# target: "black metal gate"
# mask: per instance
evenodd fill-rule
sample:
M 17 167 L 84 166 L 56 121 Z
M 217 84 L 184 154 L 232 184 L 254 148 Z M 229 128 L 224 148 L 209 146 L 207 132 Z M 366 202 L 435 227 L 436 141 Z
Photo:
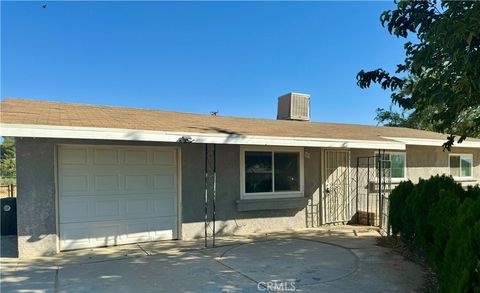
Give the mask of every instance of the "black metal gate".
M 391 191 L 391 185 L 390 162 L 384 151 L 380 151 L 373 156 L 363 157 L 357 157 L 355 166 L 352 169 L 352 196 L 355 202 L 356 213 L 352 218 L 350 223 L 360 224 L 373 226 L 377 226 L 382 229 L 385 233 L 389 234 L 388 207 L 388 197 Z

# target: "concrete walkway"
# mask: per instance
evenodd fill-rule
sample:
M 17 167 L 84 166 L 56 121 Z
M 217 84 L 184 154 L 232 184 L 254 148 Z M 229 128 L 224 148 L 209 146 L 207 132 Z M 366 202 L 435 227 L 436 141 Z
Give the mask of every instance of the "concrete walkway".
M 1 292 L 208 292 L 263 292 L 274 291 L 319 292 L 412 292 L 422 286 L 423 274 L 421 268 L 388 249 L 376 245 L 376 239 L 379 235 L 376 230 L 363 227 L 342 226 L 319 229 L 308 229 L 300 231 L 238 237 L 227 237 L 217 238 L 217 248 L 203 248 L 203 241 L 170 241 L 143 243 L 113 247 L 81 250 L 66 252 L 56 256 L 25 260 L 10 258 L 1 258 Z

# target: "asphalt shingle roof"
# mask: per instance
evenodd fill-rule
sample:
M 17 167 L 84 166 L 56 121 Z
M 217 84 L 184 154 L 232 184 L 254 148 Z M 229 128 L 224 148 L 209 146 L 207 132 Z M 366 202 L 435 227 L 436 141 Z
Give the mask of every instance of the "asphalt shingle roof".
M 432 139 L 445 139 L 446 135 L 433 132 L 404 128 L 362 125 L 295 121 L 217 116 L 158 110 L 105 106 L 55 102 L 25 99 L 8 98 L 1 101 L 1 112 L 0 123 L 5 124 L 24 124 L 107 128 L 197 133 L 220 133 L 259 136 L 292 137 L 311 138 L 386 141 L 386 137 L 394 137 Z

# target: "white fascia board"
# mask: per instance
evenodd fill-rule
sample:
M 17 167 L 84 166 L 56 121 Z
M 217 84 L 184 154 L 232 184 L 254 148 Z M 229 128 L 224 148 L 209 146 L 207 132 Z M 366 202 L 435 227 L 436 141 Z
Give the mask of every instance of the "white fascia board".
M 385 137 L 385 138 L 403 143 L 406 145 L 429 146 L 444 146 L 442 145 L 446 142 L 446 138 L 445 140 L 439 139 L 424 139 L 414 138 L 392 137 Z M 480 142 L 476 141 L 469 141 L 467 137 L 467 140 L 466 140 L 461 143 L 456 143 L 452 146 L 455 148 L 480 148 Z
M 112 140 L 143 141 L 172 142 L 178 142 L 180 138 L 187 136 L 191 137 L 194 143 L 225 144 L 248 145 L 294 146 L 305 147 L 357 148 L 376 149 L 405 150 L 405 144 L 397 141 L 384 141 L 350 140 L 295 137 L 255 136 L 248 135 L 215 133 L 172 132 L 128 129 L 86 127 L 64 126 L 38 125 L 16 124 L 0 124 L 0 133 L 2 136 L 25 137 L 50 138 L 87 139 Z

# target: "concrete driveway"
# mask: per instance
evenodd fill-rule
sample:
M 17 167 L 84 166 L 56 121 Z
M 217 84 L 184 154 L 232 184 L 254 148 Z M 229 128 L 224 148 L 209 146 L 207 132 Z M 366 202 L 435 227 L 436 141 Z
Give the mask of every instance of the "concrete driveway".
M 1 277 L 1 292 L 206 292 L 255 292 L 276 291 L 321 292 L 411 292 L 421 287 L 423 279 L 422 269 L 389 249 L 376 246 L 376 239 L 379 235 L 376 230 L 363 227 L 343 226 L 332 228 L 312 229 L 259 236 L 225 237 L 217 239 L 218 247 L 204 249 L 202 241 L 170 241 L 143 243 L 106 248 L 71 251 L 52 257 L 24 260 L 2 258 Z

